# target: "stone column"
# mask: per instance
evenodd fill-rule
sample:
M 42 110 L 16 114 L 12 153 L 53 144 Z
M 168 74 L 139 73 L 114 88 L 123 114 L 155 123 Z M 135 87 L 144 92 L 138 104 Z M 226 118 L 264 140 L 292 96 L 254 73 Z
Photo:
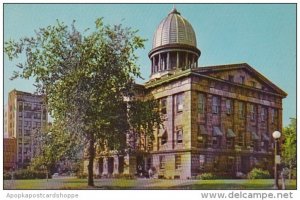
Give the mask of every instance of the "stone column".
M 195 66 L 195 55 L 193 55 L 192 58 L 192 64 L 191 68 L 194 68 Z
M 95 160 L 94 158 L 93 168 L 93 172 L 95 175 L 99 175 L 99 161 L 97 160 L 99 160 L 97 157 Z
M 188 53 L 186 53 L 185 60 L 185 69 L 188 69 L 189 65 L 188 67 Z
M 153 56 L 153 73 L 156 73 L 156 66 L 157 68 L 156 63 L 155 56 Z
M 167 63 L 166 61 L 167 65 L 166 63 L 167 67 L 167 70 L 170 70 L 170 52 L 168 52 L 167 55 Z
M 151 58 L 151 74 L 153 74 L 153 66 L 154 68 L 153 58 Z
M 105 157 L 103 159 L 103 170 L 102 175 L 108 175 L 108 159 L 109 158 Z
M 177 52 L 176 61 L 176 69 L 180 68 L 179 67 L 179 52 Z
M 158 71 L 161 71 L 161 54 L 159 54 L 158 68 Z
M 119 157 L 120 156 L 116 155 L 114 157 L 114 163 L 113 174 L 119 174 Z
M 129 174 L 134 175 L 136 172 L 136 157 L 133 155 L 126 154 L 128 155 L 124 156 L 124 174 Z

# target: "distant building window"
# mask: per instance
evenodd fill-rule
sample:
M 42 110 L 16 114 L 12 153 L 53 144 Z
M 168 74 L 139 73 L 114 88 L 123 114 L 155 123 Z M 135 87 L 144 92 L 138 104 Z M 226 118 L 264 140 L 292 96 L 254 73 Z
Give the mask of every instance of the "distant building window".
M 226 114 L 230 115 L 232 112 L 232 100 L 230 99 L 226 99 Z
M 198 96 L 198 112 L 201 114 L 205 113 L 206 100 L 206 96 L 202 93 L 199 93 Z
M 175 155 L 175 169 L 180 169 L 181 167 L 181 155 Z
M 251 120 L 255 120 L 256 118 L 256 106 L 252 104 L 250 104 L 250 118 Z
M 245 114 L 245 107 L 244 102 L 239 102 L 238 110 L 239 118 L 242 119 L 244 118 Z
M 176 106 L 176 111 L 178 112 L 182 112 L 183 110 L 183 93 L 181 93 L 176 95 L 175 96 L 176 105 L 175 103 Z
M 220 98 L 216 96 L 213 96 L 212 99 L 212 111 L 214 114 L 218 114 L 219 113 L 220 105 Z
M 25 118 L 31 118 L 31 112 L 25 112 L 24 115 Z
M 167 98 L 162 98 L 160 101 L 160 110 L 163 115 L 167 114 Z
M 31 104 L 29 103 L 25 103 L 24 106 L 24 110 L 29 110 L 27 111 L 31 110 Z
M 165 169 L 165 156 L 159 156 L 159 163 L 160 165 L 159 164 L 160 169 Z
M 19 126 L 23 127 L 22 126 L 22 120 L 19 120 Z
M 229 75 L 228 78 L 229 82 L 234 82 L 234 76 L 233 75 Z
M 34 113 L 34 119 L 41 119 L 41 113 Z
M 183 130 L 180 126 L 178 129 L 177 127 L 176 134 L 177 143 L 182 143 L 183 139 Z
M 23 110 L 23 104 L 21 103 L 19 103 L 19 112 L 22 112 Z

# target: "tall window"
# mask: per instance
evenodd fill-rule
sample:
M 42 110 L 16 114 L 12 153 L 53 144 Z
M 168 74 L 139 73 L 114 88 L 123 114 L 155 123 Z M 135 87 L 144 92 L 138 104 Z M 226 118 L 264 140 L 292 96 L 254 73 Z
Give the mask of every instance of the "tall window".
M 255 120 L 256 118 L 256 106 L 252 104 L 250 104 L 250 118 L 251 120 Z
M 278 113 L 277 109 L 271 109 L 271 123 L 275 123 L 277 121 L 278 117 Z
M 175 169 L 180 169 L 181 167 L 181 155 L 175 155 Z
M 220 98 L 216 96 L 213 96 L 212 101 L 212 111 L 214 114 L 218 114 L 219 113 L 220 105 Z
M 23 110 L 23 104 L 21 103 L 19 103 L 19 112 L 22 112 Z
M 238 142 L 239 146 L 244 146 L 244 138 L 243 133 L 244 132 L 240 131 L 238 137 Z
M 162 98 L 160 101 L 160 110 L 163 115 L 167 114 L 167 98 Z
M 183 139 L 183 129 L 180 127 L 178 127 L 176 131 L 176 137 L 177 143 L 182 143 Z
M 24 110 L 31 110 L 31 104 L 29 103 L 25 103 L 24 108 Z
M 200 170 L 203 170 L 204 169 L 205 161 L 205 155 L 201 155 L 200 154 L 199 159 Z
M 206 97 L 203 93 L 199 93 L 198 96 L 198 112 L 201 114 L 205 113 L 206 103 Z
M 176 105 L 176 111 L 178 112 L 182 112 L 183 110 L 183 93 L 179 93 L 181 94 L 177 94 L 175 97 Z
M 160 169 L 165 169 L 165 156 L 159 156 L 159 163 L 160 165 L 159 164 Z
M 167 135 L 167 131 L 164 131 L 164 132 L 161 137 L 161 145 L 162 145 L 166 144 L 168 139 Z
M 267 112 L 266 108 L 264 107 L 262 107 L 261 110 L 261 121 L 265 121 L 266 120 Z
M 242 119 L 244 118 L 245 112 L 245 107 L 244 102 L 239 102 L 238 106 L 239 110 L 238 109 L 239 118 Z
M 230 99 L 226 99 L 226 114 L 230 115 L 232 112 L 232 100 Z
M 199 147 L 202 148 L 206 148 L 207 146 L 207 132 L 205 126 L 206 125 L 201 125 L 203 124 L 199 125 L 198 126 L 198 136 L 197 138 L 199 143 Z

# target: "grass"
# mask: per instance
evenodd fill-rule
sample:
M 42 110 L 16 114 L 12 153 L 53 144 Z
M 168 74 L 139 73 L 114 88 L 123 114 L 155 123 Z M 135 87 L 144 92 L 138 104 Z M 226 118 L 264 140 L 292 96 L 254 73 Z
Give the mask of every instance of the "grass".
M 257 190 L 272 189 L 274 183 L 273 179 L 249 180 L 245 179 L 239 180 L 179 180 L 141 179 L 132 180 L 120 179 L 95 179 L 95 187 L 88 187 L 86 179 L 69 178 L 67 179 L 55 179 L 43 180 L 39 179 L 33 180 L 4 180 L 4 189 L 78 189 L 104 189 L 108 190 L 113 189 L 190 189 L 195 190 L 231 189 L 229 190 L 253 189 Z M 296 189 L 296 179 L 291 181 L 286 181 L 286 189 Z

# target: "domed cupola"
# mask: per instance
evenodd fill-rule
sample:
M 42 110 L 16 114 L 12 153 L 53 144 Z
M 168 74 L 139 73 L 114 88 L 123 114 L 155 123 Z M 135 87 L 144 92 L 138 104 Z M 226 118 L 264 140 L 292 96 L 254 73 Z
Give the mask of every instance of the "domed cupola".
M 152 49 L 149 53 L 149 57 L 151 61 L 152 65 L 151 70 L 151 78 L 158 78 L 167 73 L 180 69 L 182 70 L 190 68 L 196 68 L 198 59 L 200 57 L 201 53 L 197 46 L 196 38 L 195 33 L 190 23 L 184 18 L 181 15 L 174 7 L 166 18 L 162 20 L 154 34 L 153 41 Z

